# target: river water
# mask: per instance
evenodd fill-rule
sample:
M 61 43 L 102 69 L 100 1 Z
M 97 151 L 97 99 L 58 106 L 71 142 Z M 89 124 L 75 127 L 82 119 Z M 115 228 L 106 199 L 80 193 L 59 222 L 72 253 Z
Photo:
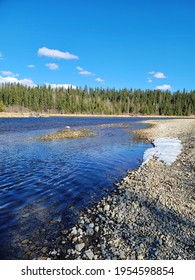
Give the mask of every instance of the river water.
M 141 164 L 144 151 L 152 145 L 140 141 L 134 141 L 134 135 L 129 132 L 133 129 L 139 129 L 145 127 L 138 118 L 121 118 L 59 117 L 57 118 L 32 118 L 10 119 L 0 119 L 0 241 L 0 259 L 17 259 L 18 244 L 26 239 L 30 239 L 34 231 L 43 228 L 50 223 L 52 224 L 59 223 L 63 224 L 64 228 L 68 228 L 73 225 L 77 218 L 77 213 L 84 207 L 92 205 L 108 193 L 114 189 L 114 183 L 123 178 L 127 170 L 135 168 Z M 72 139 L 45 141 L 38 140 L 37 136 L 48 134 L 66 126 L 76 129 L 86 127 L 91 129 L 98 134 L 96 137 L 80 139 Z M 101 124 L 116 124 L 121 123 L 129 124 L 129 127 L 114 127 L 98 128 L 97 126 Z M 14 251 L 12 247 L 14 242 Z

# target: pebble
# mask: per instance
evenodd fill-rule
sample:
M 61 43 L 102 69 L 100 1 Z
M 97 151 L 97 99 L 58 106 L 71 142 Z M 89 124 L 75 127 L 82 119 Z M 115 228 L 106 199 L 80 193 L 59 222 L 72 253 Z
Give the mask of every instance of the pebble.
M 90 228 L 94 228 L 94 223 L 91 223 L 87 226 Z
M 80 252 L 85 246 L 85 243 L 79 243 L 81 244 L 76 244 L 75 247 L 76 250 Z
M 23 239 L 25 240 L 22 240 L 21 244 L 24 245 L 25 245 L 30 242 L 29 241 L 28 239 Z
M 97 232 L 98 234 L 99 230 L 99 226 L 95 226 L 95 232 Z
M 104 211 L 109 211 L 110 209 L 110 205 L 108 204 L 107 203 L 104 207 Z
M 83 253 L 89 258 L 87 259 L 92 260 L 94 257 L 94 255 L 92 251 L 91 250 L 91 249 L 87 250 Z
M 144 256 L 140 254 L 139 256 L 138 254 L 138 260 L 143 260 L 144 258 Z
M 47 247 L 43 247 L 41 250 L 41 251 L 44 255 L 47 251 Z
M 75 226 L 74 228 L 72 228 L 71 234 L 74 235 L 78 234 L 77 233 L 77 230 Z
M 54 250 L 49 253 L 54 256 L 57 255 L 58 252 L 54 249 Z

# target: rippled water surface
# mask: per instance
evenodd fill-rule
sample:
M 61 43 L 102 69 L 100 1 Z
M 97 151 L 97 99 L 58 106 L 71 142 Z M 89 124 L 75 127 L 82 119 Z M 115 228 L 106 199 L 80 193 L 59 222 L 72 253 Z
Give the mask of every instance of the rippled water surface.
M 140 119 L 134 118 L 65 118 L 34 118 L 12 119 L 0 119 L 0 232 L 0 258 L 17 258 L 11 250 L 10 245 L 14 236 L 21 236 L 21 240 L 27 238 L 36 230 L 43 227 L 52 221 L 62 223 L 66 229 L 73 224 L 76 218 L 77 212 L 84 207 L 92 204 L 105 195 L 106 191 L 114 189 L 113 183 L 122 178 L 127 170 L 139 166 L 146 148 L 150 147 L 150 145 L 142 142 L 133 142 L 133 136 L 129 131 L 130 129 L 141 128 L 145 125 L 139 123 Z M 36 138 L 37 136 L 49 134 L 68 125 L 73 128 L 88 127 L 99 134 L 95 137 L 80 139 L 41 141 Z M 96 126 L 100 124 L 112 124 L 115 123 L 126 123 L 132 125 L 129 127 L 117 127 L 97 128 Z

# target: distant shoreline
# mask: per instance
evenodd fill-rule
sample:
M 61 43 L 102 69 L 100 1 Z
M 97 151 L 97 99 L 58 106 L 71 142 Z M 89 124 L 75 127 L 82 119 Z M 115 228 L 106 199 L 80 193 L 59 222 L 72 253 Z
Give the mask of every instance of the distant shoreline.
M 187 116 L 168 116 L 150 115 L 132 115 L 128 114 L 116 115 L 96 114 L 62 114 L 58 113 L 54 114 L 50 113 L 45 113 L 27 112 L 23 112 L 25 113 L 19 112 L 0 112 L 0 118 L 28 118 L 55 117 L 104 117 L 113 118 L 111 117 L 126 118 L 132 118 L 136 117 L 143 118 L 187 118 L 185 119 L 195 118 L 195 115 Z

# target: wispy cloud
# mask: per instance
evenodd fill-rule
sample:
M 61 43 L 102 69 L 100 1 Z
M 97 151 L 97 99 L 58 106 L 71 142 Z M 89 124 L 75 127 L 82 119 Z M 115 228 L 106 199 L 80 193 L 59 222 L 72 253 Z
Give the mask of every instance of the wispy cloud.
M 49 63 L 45 64 L 46 66 L 47 67 L 51 70 L 56 70 L 60 67 L 55 63 Z
M 79 59 L 79 57 L 77 55 L 71 54 L 68 52 L 63 52 L 55 49 L 51 49 L 44 47 L 38 49 L 38 54 L 39 56 L 43 56 L 50 57 L 56 59 L 64 59 L 66 60 Z
M 152 71 L 147 73 L 158 79 L 163 79 L 168 77 L 162 72 L 158 72 Z
M 75 68 L 79 71 L 84 71 L 84 69 L 82 67 L 78 66 Z
M 46 86 L 52 86 L 50 87 L 54 89 L 57 88 L 62 88 L 66 89 L 71 88 L 76 89 L 76 86 L 75 85 L 67 84 L 54 84 L 46 83 Z
M 152 79 L 148 78 L 148 83 L 152 83 L 154 81 Z
M 84 75 L 92 75 L 92 73 L 86 70 L 82 70 L 84 71 L 80 71 L 79 74 Z
M 79 66 L 76 67 L 76 68 L 79 72 L 80 75 L 93 76 L 95 76 L 95 74 L 91 72 L 86 70 L 83 68 Z
M 4 77 L 0 76 L 0 84 L 7 83 L 12 83 L 17 84 L 17 83 L 27 86 L 31 87 L 35 87 L 37 85 L 30 79 L 25 78 L 23 79 L 18 79 L 12 76 Z
M 2 70 L 0 71 L 1 75 L 2 75 L 6 77 L 7 76 L 13 77 L 17 77 L 20 75 L 18 74 L 14 74 L 13 72 L 9 71 Z
M 29 68 L 35 68 L 35 65 L 34 64 L 30 64 L 26 66 Z
M 156 88 L 154 89 L 161 90 L 170 90 L 171 88 L 171 86 L 169 85 L 163 84 L 165 85 L 156 86 Z
M 97 82 L 103 83 L 105 81 L 101 78 L 99 77 L 95 79 Z
M 3 60 L 3 56 L 1 50 L 0 53 L 0 60 Z

